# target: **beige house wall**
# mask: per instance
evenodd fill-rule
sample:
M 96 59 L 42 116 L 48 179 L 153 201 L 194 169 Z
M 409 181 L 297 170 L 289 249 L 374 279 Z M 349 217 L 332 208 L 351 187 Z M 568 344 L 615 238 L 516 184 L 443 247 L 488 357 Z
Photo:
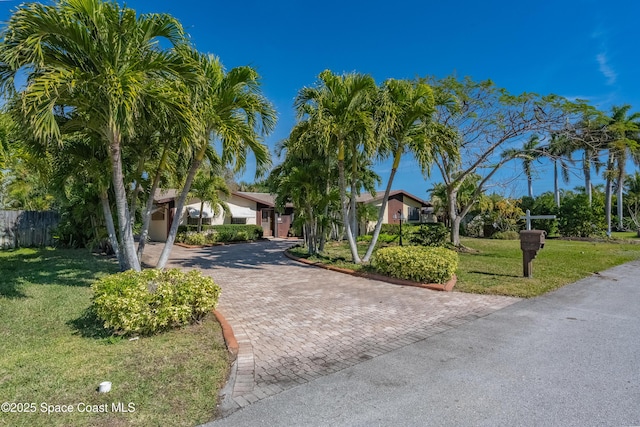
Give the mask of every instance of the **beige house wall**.
M 152 215 L 149 227 L 149 237 L 151 241 L 157 241 L 161 242 L 166 241 L 167 235 L 167 227 L 168 215 L 166 205 L 163 205 L 163 209 L 162 213 L 164 218 L 154 220 Z

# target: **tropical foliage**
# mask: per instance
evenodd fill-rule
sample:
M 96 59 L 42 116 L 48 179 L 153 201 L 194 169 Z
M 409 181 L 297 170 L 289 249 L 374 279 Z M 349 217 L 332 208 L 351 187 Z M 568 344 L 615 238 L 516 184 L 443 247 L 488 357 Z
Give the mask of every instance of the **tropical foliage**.
M 251 67 L 239 67 L 227 72 L 216 57 L 197 52 L 190 45 L 179 22 L 167 14 L 137 14 L 134 10 L 101 0 L 61 0 L 50 5 L 31 3 L 20 6 L 11 17 L 3 31 L 0 46 L 0 84 L 15 122 L 24 124 L 22 148 L 27 152 L 19 159 L 59 159 L 60 163 L 46 162 L 58 168 L 49 172 L 45 166 L 29 168 L 56 176 L 66 193 L 87 183 L 90 187 L 75 196 L 100 202 L 108 236 L 123 268 L 138 270 L 147 235 L 155 190 L 163 183 L 172 182 L 182 189 L 176 208 L 181 213 L 192 183 L 206 156 L 210 156 L 216 139 L 222 142 L 221 161 L 239 170 L 245 168 L 247 152 L 252 152 L 261 171 L 269 164 L 269 152 L 260 138 L 273 129 L 276 113 L 259 89 L 260 76 Z M 158 265 L 163 268 L 170 252 L 181 215 L 177 214 Z M 133 230 L 138 213 L 139 198 L 143 200 L 141 240 L 136 251 Z M 11 197 L 30 194 L 24 178 L 14 183 Z M 17 89 L 14 82 L 19 73 L 26 76 L 26 85 Z M 20 164 L 12 167 L 12 174 L 19 174 Z M 7 145 L 3 138 L 3 160 Z M 115 211 L 115 223 L 111 211 L 112 207 Z M 48 182 L 40 176 L 39 183 Z

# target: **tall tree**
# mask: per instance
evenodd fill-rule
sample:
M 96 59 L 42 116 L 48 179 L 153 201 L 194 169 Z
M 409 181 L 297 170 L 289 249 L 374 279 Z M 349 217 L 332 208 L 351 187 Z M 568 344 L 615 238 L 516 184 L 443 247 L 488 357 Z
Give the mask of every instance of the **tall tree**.
M 540 146 L 541 141 L 539 135 L 532 135 L 524 144 L 521 149 L 510 149 L 503 151 L 503 157 L 516 158 L 522 160 L 523 171 L 527 179 L 528 197 L 533 198 L 534 197 L 533 192 L 533 162 L 541 157 L 543 153 L 543 151 Z
M 108 148 L 112 186 L 115 195 L 120 251 L 124 268 L 140 270 L 140 264 L 136 255 L 133 236 L 133 219 L 130 213 L 124 179 L 123 156 L 124 143 L 135 134 L 135 120 L 145 100 L 153 98 L 178 111 L 189 123 L 191 113 L 180 92 L 167 93 L 156 85 L 158 79 L 191 77 L 191 66 L 179 54 L 162 48 L 161 39 L 174 46 L 187 44 L 182 27 L 176 19 L 166 14 L 136 15 L 135 10 L 120 7 L 117 3 L 97 0 L 61 0 L 51 5 L 36 3 L 23 4 L 11 17 L 3 32 L 0 48 L 0 81 L 5 92 L 10 91 L 16 74 L 20 71 L 27 72 L 27 85 L 19 94 L 24 115 L 36 138 L 44 144 L 51 140 L 60 141 L 61 132 L 54 114 L 56 108 L 75 111 L 83 126 L 96 132 L 101 136 L 100 143 Z
M 189 193 L 191 196 L 200 200 L 200 206 L 198 220 L 198 232 L 202 231 L 202 223 L 204 204 L 208 203 L 213 212 L 214 216 L 218 216 L 222 210 L 229 212 L 229 208 L 221 196 L 230 196 L 231 192 L 228 188 L 224 179 L 220 174 L 221 168 L 211 164 L 207 164 L 197 172 Z
M 640 111 L 629 115 L 630 105 L 624 105 L 622 106 L 612 106 L 611 113 L 607 126 L 612 138 L 608 148 L 609 154 L 607 165 L 607 185 L 608 195 L 605 209 L 609 209 L 609 214 L 607 220 L 609 235 L 611 231 L 611 206 L 612 184 L 614 178 L 617 183 L 617 201 L 618 229 L 623 231 L 624 227 L 623 221 L 624 213 L 623 207 L 624 203 L 623 193 L 627 163 L 629 156 L 638 164 L 638 155 L 640 151 Z
M 431 116 L 435 111 L 435 101 L 431 87 L 424 81 L 411 81 L 390 79 L 384 82 L 380 92 L 377 111 L 375 116 L 377 124 L 377 131 L 380 140 L 379 157 L 384 159 L 391 157 L 393 161 L 391 171 L 382 201 L 372 239 L 362 261 L 368 262 L 374 250 L 381 228 L 385 211 L 395 175 L 399 166 L 403 153 L 411 153 L 417 161 L 423 173 L 427 174 L 434 160 L 436 150 L 449 153 L 452 158 L 457 154 L 457 149 L 450 141 L 444 140 L 430 139 Z M 437 147 L 433 147 L 437 143 L 448 143 Z
M 356 200 L 358 176 L 362 168 L 358 163 L 361 158 L 358 153 L 364 153 L 364 159 L 372 157 L 377 146 L 374 136 L 373 103 L 378 89 L 372 76 L 356 73 L 337 75 L 326 69 L 319 76 L 319 80 L 315 87 L 306 87 L 300 90 L 294 102 L 299 118 L 314 122 L 323 136 L 322 142 L 326 143 L 326 153 L 337 158 L 342 217 L 354 264 L 362 263 L 356 245 L 354 225 L 356 218 Z M 345 161 L 348 157 L 350 161 L 350 197 L 347 199 L 347 182 L 345 176 Z
M 198 74 L 201 78 L 200 82 L 189 87 L 190 104 L 197 117 L 199 132 L 192 147 L 189 169 L 183 187 L 176 203 L 176 215 L 170 228 L 166 242 L 156 267 L 162 270 L 167 262 L 174 242 L 182 213 L 192 182 L 204 159 L 207 152 L 215 141 L 221 141 L 222 150 L 219 156 L 223 165 L 232 164 L 236 171 L 244 169 L 249 151 L 254 155 L 258 171 L 263 171 L 270 163 L 269 150 L 262 142 L 262 137 L 272 131 L 275 125 L 276 115 L 275 111 L 260 89 L 260 77 L 254 69 L 248 66 L 238 67 L 226 73 L 216 56 L 203 54 L 191 49 L 182 51 L 182 55 L 195 61 Z
M 563 122 L 562 100 L 553 96 L 542 97 L 526 93 L 516 96 L 508 94 L 505 90 L 497 88 L 491 81 L 475 82 L 468 78 L 460 81 L 451 76 L 441 80 L 430 78 L 431 86 L 436 88 L 436 99 L 452 100 L 448 102 L 436 102 L 437 108 L 432 138 L 450 140 L 458 144 L 461 155 L 460 161 L 445 152 L 438 152 L 438 165 L 446 187 L 449 215 L 452 224 L 451 231 L 451 242 L 455 245 L 460 245 L 459 233 L 461 221 L 471 209 L 487 184 L 498 170 L 513 157 L 501 155 L 515 140 L 536 133 L 541 133 L 553 127 L 560 127 Z M 482 177 L 476 189 L 474 197 L 460 209 L 458 205 L 457 197 L 462 185 L 471 174 L 480 174 Z
M 559 183 L 561 175 L 566 184 L 569 180 L 569 166 L 573 163 L 572 154 L 575 151 L 576 147 L 571 140 L 563 135 L 555 134 L 555 133 L 551 135 L 551 139 L 547 147 L 544 148 L 544 154 L 550 158 L 553 163 L 554 169 L 554 199 L 557 207 L 560 208 L 560 187 Z

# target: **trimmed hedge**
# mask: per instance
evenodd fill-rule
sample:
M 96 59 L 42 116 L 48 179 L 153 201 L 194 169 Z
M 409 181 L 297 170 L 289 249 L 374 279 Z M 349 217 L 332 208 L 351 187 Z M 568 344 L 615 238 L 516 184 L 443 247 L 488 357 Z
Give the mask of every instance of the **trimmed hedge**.
M 371 264 L 376 271 L 382 274 L 398 278 L 410 280 L 422 283 L 445 283 L 453 277 L 458 265 L 458 254 L 454 251 L 439 247 L 407 246 L 409 247 L 390 247 L 379 249 L 372 258 Z
M 441 247 L 447 245 L 449 234 L 449 229 L 441 223 L 421 224 L 419 227 L 413 228 L 409 237 L 409 241 L 413 244 L 421 246 L 428 246 Z
M 223 242 L 257 240 L 263 237 L 263 230 L 261 226 L 256 225 L 234 224 L 227 224 L 223 225 L 202 225 L 202 233 L 197 233 L 197 225 L 183 225 L 179 226 L 178 231 L 177 241 L 183 243 L 195 245 L 201 245 L 207 243 Z M 195 243 L 203 240 L 193 236 L 198 234 L 203 235 L 205 240 L 200 243 Z
M 216 307 L 221 290 L 210 277 L 203 276 L 196 270 L 184 273 L 177 269 L 162 271 L 155 269 L 149 269 L 139 272 L 131 270 L 103 277 L 92 285 L 94 293 L 92 309 L 104 323 L 104 327 L 112 329 L 119 334 L 135 334 L 148 335 L 189 324 L 199 320 Z
M 497 232 L 491 235 L 490 239 L 507 240 L 519 240 L 519 232 L 515 231 L 505 231 L 501 232 Z

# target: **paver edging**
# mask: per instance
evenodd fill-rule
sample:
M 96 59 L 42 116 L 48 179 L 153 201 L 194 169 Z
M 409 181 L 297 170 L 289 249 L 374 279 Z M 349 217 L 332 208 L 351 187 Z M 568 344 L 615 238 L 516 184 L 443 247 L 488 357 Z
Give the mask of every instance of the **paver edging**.
M 329 270 L 351 275 L 385 282 L 398 285 L 424 288 L 432 290 L 451 292 L 457 281 L 457 276 L 454 274 L 451 279 L 444 284 L 422 283 L 377 274 L 373 273 L 356 271 L 349 269 L 333 266 L 318 262 L 311 261 L 304 258 L 299 258 L 285 250 L 284 252 L 287 257 L 295 261 Z
M 226 344 L 228 350 L 231 356 L 232 361 L 236 359 L 239 350 L 239 346 L 234 334 L 233 330 L 230 324 L 218 310 L 213 310 L 213 312 L 221 326 L 222 330 L 223 337 Z

